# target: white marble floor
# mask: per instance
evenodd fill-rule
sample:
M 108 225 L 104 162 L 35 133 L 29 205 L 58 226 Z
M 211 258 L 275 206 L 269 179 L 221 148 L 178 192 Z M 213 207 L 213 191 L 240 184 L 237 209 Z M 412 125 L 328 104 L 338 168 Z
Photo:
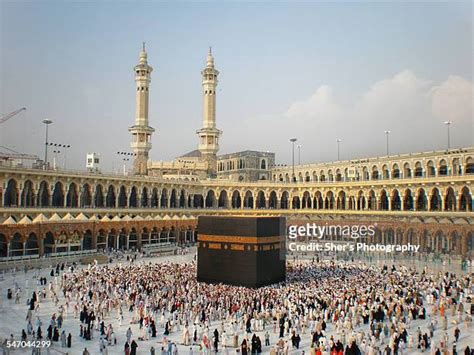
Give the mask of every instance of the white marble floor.
M 0 302 L 0 339 L 9 338 L 12 333 L 16 340 L 20 339 L 22 329 L 26 329 L 27 324 L 25 318 L 27 311 L 26 302 L 36 288 L 36 280 L 32 279 L 36 273 L 32 271 L 27 272 L 20 271 L 6 274 L 0 284 L 1 297 Z M 60 343 L 54 343 L 49 352 L 53 354 L 81 354 L 85 346 L 91 354 L 99 354 L 99 341 L 97 337 L 91 341 L 87 341 L 79 337 L 79 320 L 74 318 L 72 312 L 65 318 L 62 330 L 72 334 L 72 349 L 62 348 Z M 140 332 L 137 324 L 129 325 L 130 317 L 129 312 L 124 312 L 124 321 L 121 327 L 115 318 L 115 314 L 106 320 L 106 324 L 112 323 L 117 337 L 117 345 L 108 347 L 108 354 L 124 354 L 123 347 L 126 338 L 125 332 L 130 325 L 136 340 Z M 150 347 L 153 346 L 156 350 L 156 354 L 160 354 L 163 340 L 163 329 L 158 328 L 158 337 L 147 341 L 137 341 L 138 345 L 137 354 L 150 354 Z M 457 345 L 458 353 L 463 353 L 466 346 L 474 347 L 474 339 L 473 332 L 474 326 L 469 330 L 463 321 L 459 326 L 462 334 Z M 42 301 L 40 306 L 39 315 L 43 323 L 42 329 L 44 336 L 51 316 L 57 309 L 48 296 L 46 301 Z M 194 256 L 194 252 L 186 255 L 176 256 L 166 256 L 143 259 L 147 262 L 151 261 L 159 263 L 164 261 L 183 262 L 190 261 Z M 13 288 L 16 282 L 23 290 L 20 303 L 16 304 L 14 299 L 8 300 L 6 296 L 7 288 Z M 292 350 L 291 354 L 301 354 L 303 348 L 307 354 L 310 343 L 310 334 L 303 334 L 300 350 Z M 422 321 L 418 320 L 411 323 L 410 331 L 414 332 L 419 325 L 423 333 L 427 331 L 429 320 Z M 447 332 L 449 336 L 449 349 L 452 349 L 455 326 L 452 322 L 452 317 L 448 316 L 449 324 Z M 176 330 L 167 338 L 176 343 L 181 342 L 181 330 Z M 278 334 L 273 333 L 273 327 L 269 327 L 271 344 L 275 344 L 278 339 Z M 190 354 L 190 348 L 178 344 L 178 349 L 180 354 Z M 440 328 L 435 332 L 434 343 L 438 343 L 444 333 Z M 31 349 L 11 350 L 11 354 L 31 354 Z M 48 275 L 51 269 L 43 269 L 40 274 L 47 277 L 48 281 L 52 278 Z M 417 349 L 405 349 L 406 354 L 415 354 L 419 353 Z M 328 335 L 336 333 L 330 323 L 328 329 Z M 440 268 L 452 271 L 454 267 L 436 265 Z M 213 323 L 210 328 L 211 334 L 218 325 Z M 199 350 L 198 346 L 193 346 L 193 353 L 197 354 Z M 220 353 L 236 353 L 234 348 Z M 264 332 L 257 332 L 263 343 Z M 268 353 L 271 347 L 264 347 L 263 352 Z M 239 336 L 239 343 L 242 338 L 244 332 L 240 331 Z M 62 294 L 60 294 L 60 303 L 62 300 Z M 367 325 L 363 329 L 367 331 Z M 42 354 L 47 353 L 44 349 Z

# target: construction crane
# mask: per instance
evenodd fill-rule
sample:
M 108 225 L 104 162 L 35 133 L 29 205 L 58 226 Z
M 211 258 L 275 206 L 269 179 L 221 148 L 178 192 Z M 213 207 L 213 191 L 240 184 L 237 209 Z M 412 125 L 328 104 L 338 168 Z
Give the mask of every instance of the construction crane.
M 14 160 L 39 160 L 38 156 L 34 155 L 27 154 L 21 153 L 9 148 L 4 146 L 0 146 L 0 165 L 3 165 Z M 26 110 L 26 106 L 12 112 L 0 118 L 0 124 L 2 124 L 21 112 Z
M 27 107 L 23 107 L 6 115 L 0 118 L 0 124 L 2 124 L 9 120 L 9 119 L 13 117 L 19 113 L 27 109 L 25 108 Z

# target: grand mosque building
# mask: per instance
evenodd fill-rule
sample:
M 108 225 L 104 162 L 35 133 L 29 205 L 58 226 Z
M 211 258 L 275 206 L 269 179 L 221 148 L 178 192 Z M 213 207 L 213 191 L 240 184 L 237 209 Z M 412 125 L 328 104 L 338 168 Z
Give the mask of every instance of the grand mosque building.
M 198 215 L 285 215 L 291 224 L 315 223 L 374 224 L 378 225 L 372 243 L 410 243 L 419 245 L 422 252 L 447 253 L 460 256 L 474 256 L 474 220 L 472 192 L 474 185 L 474 147 L 356 159 L 344 161 L 298 165 L 294 167 L 275 166 L 275 153 L 248 150 L 219 156 L 219 142 L 224 136 L 216 121 L 216 90 L 219 75 L 210 49 L 202 75 L 203 115 L 202 128 L 197 131 L 197 149 L 168 162 L 150 161 L 151 135 L 156 134 L 148 119 L 149 93 L 153 68 L 149 64 L 144 45 L 134 70 L 136 89 L 136 113 L 134 125 L 129 128 L 134 159 L 132 176 L 124 176 L 87 172 L 82 173 L 56 170 L 44 170 L 0 165 L 0 260 L 34 259 L 44 255 L 61 255 L 65 253 L 92 253 L 105 248 L 153 248 L 164 243 L 183 243 L 195 241 L 198 233 L 196 219 Z M 334 235 L 332 239 L 342 241 L 344 236 Z

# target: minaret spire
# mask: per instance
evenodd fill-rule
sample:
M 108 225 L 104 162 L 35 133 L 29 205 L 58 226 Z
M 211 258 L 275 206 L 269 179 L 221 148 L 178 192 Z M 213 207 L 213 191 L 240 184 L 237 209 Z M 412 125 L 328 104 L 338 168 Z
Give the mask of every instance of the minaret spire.
M 149 126 L 148 114 L 149 102 L 149 90 L 151 79 L 151 73 L 154 69 L 147 63 L 147 54 L 145 46 L 145 42 L 143 42 L 139 58 L 139 63 L 134 67 L 136 88 L 136 105 L 135 124 L 129 128 L 129 131 L 132 135 L 131 147 L 135 155 L 134 157 L 133 170 L 134 174 L 139 175 L 146 175 L 149 155 L 149 152 L 151 148 L 151 136 L 155 129 Z
M 199 150 L 201 153 L 201 158 L 207 165 L 207 169 L 208 175 L 212 177 L 216 175 L 217 167 L 217 153 L 219 149 L 219 137 L 221 136 L 222 132 L 216 128 L 216 90 L 219 72 L 214 68 L 214 59 L 212 55 L 212 49 L 210 46 L 207 58 L 207 64 L 201 73 L 202 75 L 203 97 L 203 128 L 197 131 L 199 138 Z

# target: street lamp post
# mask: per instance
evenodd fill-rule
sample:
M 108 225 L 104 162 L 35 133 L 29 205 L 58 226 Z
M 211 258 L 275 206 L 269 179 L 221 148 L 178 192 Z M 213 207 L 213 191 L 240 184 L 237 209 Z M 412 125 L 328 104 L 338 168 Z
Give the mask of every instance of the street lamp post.
M 300 143 L 298 146 L 297 144 L 298 152 L 298 165 L 301 165 L 301 158 L 300 160 L 301 156 L 301 149 L 302 145 Z
M 450 147 L 450 126 L 452 123 L 452 121 L 445 121 L 444 123 L 447 127 L 447 148 L 449 151 Z
M 292 182 L 294 182 L 296 181 L 294 163 L 294 144 L 297 140 L 297 138 L 291 138 L 290 141 L 292 144 Z
M 130 161 L 130 159 L 129 157 L 137 155 L 135 153 L 123 152 L 117 152 L 117 155 L 121 156 L 123 163 L 123 175 L 126 176 L 126 162 Z
M 47 167 L 47 163 L 48 145 L 48 129 L 49 125 L 53 123 L 53 121 L 49 119 L 45 119 L 41 122 L 44 123 L 46 125 L 46 129 L 45 146 L 44 164 L 44 168 L 46 171 Z
M 67 169 L 66 168 L 67 152 L 67 150 L 72 147 L 68 144 L 62 144 L 50 142 L 46 145 L 52 146 L 56 148 L 62 148 L 64 149 L 64 153 L 63 170 Z M 60 153 L 62 152 L 58 150 L 56 153 Z
M 336 139 L 337 145 L 337 160 L 340 161 L 340 144 L 342 141 L 342 139 L 338 139 L 340 138 Z
M 67 156 L 67 152 L 70 147 L 71 149 L 71 145 L 67 144 L 69 145 L 63 145 L 64 149 L 64 161 L 63 170 L 66 170 Z
M 388 157 L 389 154 L 389 136 L 391 132 L 390 130 L 386 130 L 385 132 L 386 138 L 386 153 Z
M 53 170 L 56 170 L 56 167 L 57 155 L 61 153 L 61 151 L 57 150 L 53 150 L 54 155 L 53 160 Z

